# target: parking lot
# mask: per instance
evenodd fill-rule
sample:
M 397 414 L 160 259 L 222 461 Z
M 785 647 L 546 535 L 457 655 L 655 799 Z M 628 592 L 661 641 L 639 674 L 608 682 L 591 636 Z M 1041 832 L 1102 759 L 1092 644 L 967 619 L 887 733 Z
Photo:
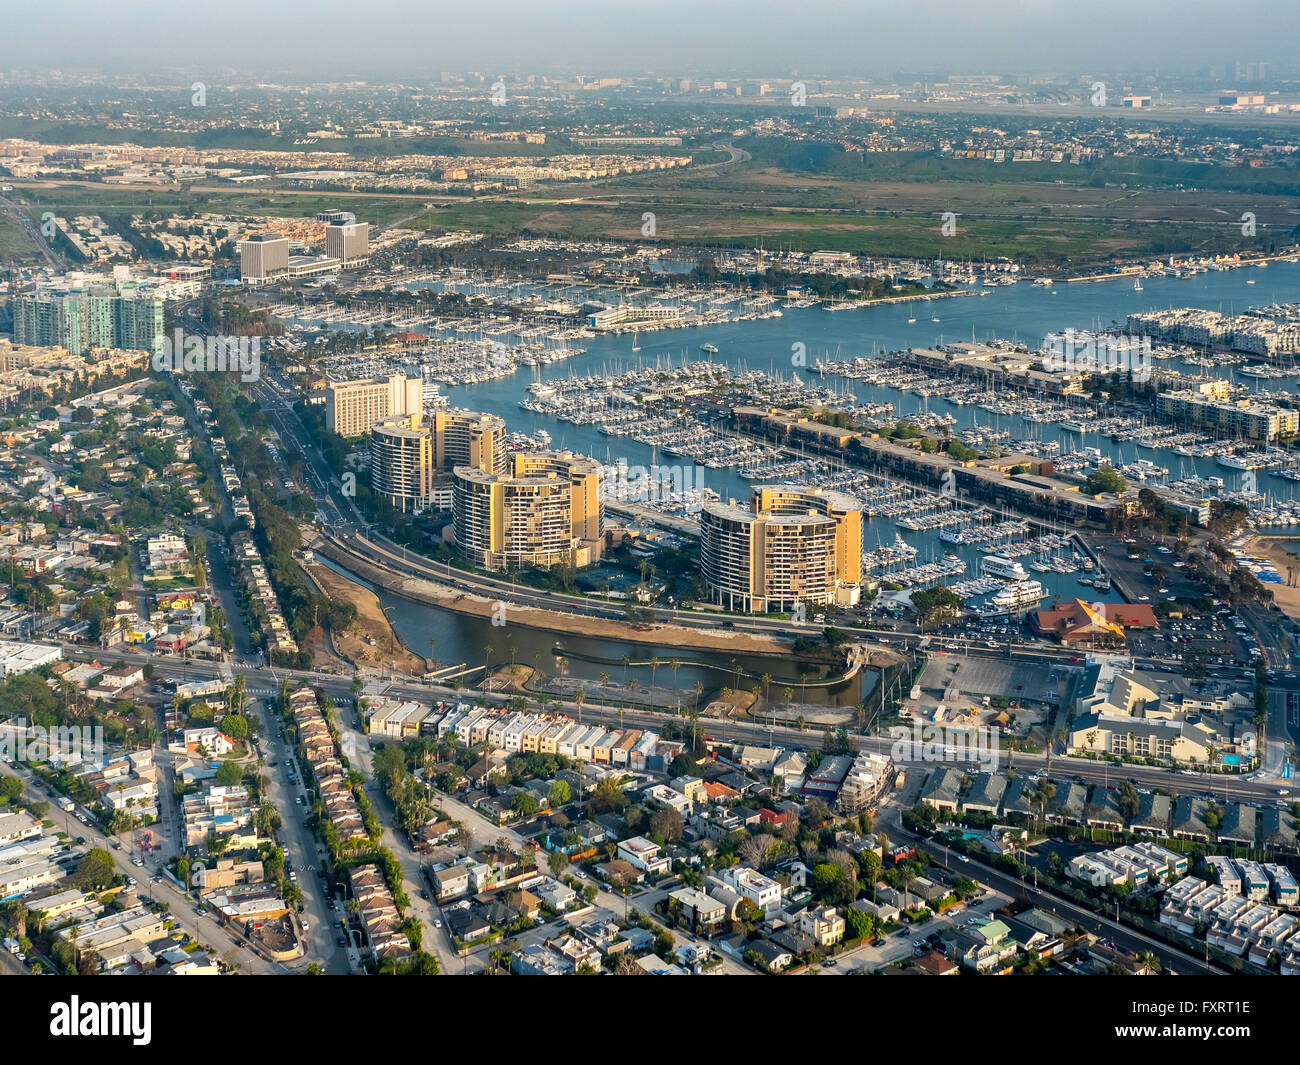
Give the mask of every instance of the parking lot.
M 958 654 L 934 654 L 927 663 L 919 682 L 923 690 L 942 690 L 952 685 L 965 695 L 1053 703 L 1065 698 L 1070 678 L 1065 670 L 1044 669 L 1041 664 L 982 657 L 969 657 Z
M 1129 635 L 1131 650 L 1137 656 L 1165 658 L 1185 661 L 1190 657 L 1199 657 L 1205 666 L 1231 665 L 1235 662 L 1246 664 L 1252 662 L 1252 651 L 1256 649 L 1256 639 L 1243 624 L 1230 618 L 1226 614 L 1197 616 L 1187 612 L 1184 617 L 1161 620 L 1159 632 L 1132 631 Z

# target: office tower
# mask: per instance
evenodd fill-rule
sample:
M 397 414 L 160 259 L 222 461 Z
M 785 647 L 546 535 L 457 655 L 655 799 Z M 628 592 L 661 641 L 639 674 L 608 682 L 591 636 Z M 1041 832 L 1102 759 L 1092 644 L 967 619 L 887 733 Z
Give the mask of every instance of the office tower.
M 366 265 L 369 260 L 369 248 L 368 241 L 369 227 L 368 223 L 358 223 L 352 214 L 345 212 L 339 212 L 345 219 L 340 221 L 330 220 L 326 226 L 325 253 L 327 257 L 338 259 L 344 268 Z
M 289 240 L 271 233 L 260 233 L 240 242 L 238 246 L 241 266 L 241 279 L 247 281 L 263 281 L 285 276 L 289 270 Z

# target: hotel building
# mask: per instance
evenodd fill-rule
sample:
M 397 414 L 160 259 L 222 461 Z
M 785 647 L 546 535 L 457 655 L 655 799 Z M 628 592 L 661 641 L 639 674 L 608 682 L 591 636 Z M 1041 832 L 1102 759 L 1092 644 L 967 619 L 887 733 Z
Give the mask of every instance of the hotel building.
M 423 405 L 423 377 L 408 377 L 403 374 L 395 374 L 387 377 L 342 381 L 329 381 L 326 387 L 326 425 L 328 430 L 349 438 L 364 436 L 376 422 L 393 417 L 422 414 Z

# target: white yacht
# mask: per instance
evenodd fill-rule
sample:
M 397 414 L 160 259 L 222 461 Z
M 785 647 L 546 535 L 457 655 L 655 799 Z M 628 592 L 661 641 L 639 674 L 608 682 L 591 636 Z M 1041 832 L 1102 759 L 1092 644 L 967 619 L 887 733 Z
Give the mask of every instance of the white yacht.
M 1035 605 L 1047 597 L 1046 591 L 1041 583 L 1035 580 L 1028 580 L 1010 584 L 992 598 L 987 606 L 980 611 L 981 616 L 992 617 L 1013 614 Z
M 1029 574 L 1021 563 L 1002 556 L 992 555 L 983 556 L 983 572 L 988 575 L 1008 580 L 1021 581 L 1028 580 Z

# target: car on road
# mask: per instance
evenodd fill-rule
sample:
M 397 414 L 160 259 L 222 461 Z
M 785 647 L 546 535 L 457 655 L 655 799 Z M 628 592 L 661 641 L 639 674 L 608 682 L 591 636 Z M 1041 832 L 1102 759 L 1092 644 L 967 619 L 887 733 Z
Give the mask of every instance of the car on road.
M 339 935 L 336 939 L 336 944 L 341 947 L 346 947 L 348 944 L 347 936 Z
M 437 930 L 442 928 L 442 921 L 439 919 L 434 919 L 434 926 Z

